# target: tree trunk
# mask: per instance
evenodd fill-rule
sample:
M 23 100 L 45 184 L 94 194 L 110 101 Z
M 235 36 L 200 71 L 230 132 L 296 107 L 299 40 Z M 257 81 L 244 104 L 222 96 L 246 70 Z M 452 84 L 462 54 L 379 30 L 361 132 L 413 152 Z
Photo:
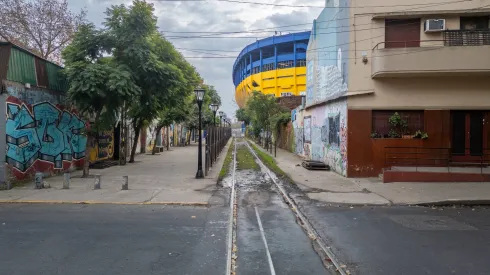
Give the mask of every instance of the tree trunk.
M 83 169 L 83 173 L 82 177 L 86 179 L 89 175 L 90 156 L 90 147 L 93 142 L 94 137 L 88 132 L 87 133 L 87 142 L 85 151 L 85 155 Z
M 133 123 L 134 130 L 135 132 L 135 136 L 133 141 L 133 145 L 131 149 L 131 151 L 129 163 L 134 163 L 136 149 L 139 137 L 141 127 L 141 123 Z
M 166 129 L 166 143 L 167 151 L 169 151 L 170 144 L 169 129 L 171 127 L 167 126 Z
M 152 150 L 152 155 L 155 155 L 157 152 L 157 139 L 158 135 L 163 127 L 164 126 L 157 126 L 155 129 L 156 134 L 155 135 L 155 140 Z

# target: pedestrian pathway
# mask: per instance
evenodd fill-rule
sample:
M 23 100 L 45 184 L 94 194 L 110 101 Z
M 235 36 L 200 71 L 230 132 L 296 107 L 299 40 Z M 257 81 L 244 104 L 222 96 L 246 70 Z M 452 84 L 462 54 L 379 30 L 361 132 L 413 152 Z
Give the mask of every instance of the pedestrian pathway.
M 305 169 L 301 166 L 302 158 L 290 152 L 277 147 L 277 153 L 275 159 L 279 168 L 286 172 L 291 179 L 305 192 L 309 198 L 327 203 L 338 204 L 367 205 L 399 205 L 455 203 L 468 204 L 490 204 L 490 182 L 464 183 L 382 183 L 381 179 L 377 178 L 345 178 L 331 171 L 313 171 Z M 259 148 L 265 152 L 260 146 L 256 146 Z
M 0 191 L 0 202 L 18 203 L 22 202 L 39 203 L 45 202 L 54 203 L 90 203 L 94 204 L 101 203 L 124 204 L 172 204 L 195 205 L 206 205 L 210 203 L 221 203 L 213 200 L 219 199 L 219 196 L 212 196 L 216 188 L 217 177 L 222 166 L 225 153 L 231 141 L 223 150 L 218 161 L 213 167 L 205 179 L 194 179 L 197 171 L 197 156 L 198 146 L 193 144 L 186 147 L 174 147 L 169 151 L 160 152 L 156 155 L 146 154 L 136 155 L 136 163 L 129 163 L 124 166 L 115 166 L 100 170 L 92 169 L 90 178 L 81 178 L 81 171 L 73 172 L 69 190 L 63 190 L 63 175 L 44 179 L 52 188 L 44 189 L 34 189 L 34 183 L 29 184 L 6 191 Z M 93 190 L 94 174 L 101 174 L 101 190 Z M 129 177 L 129 190 L 125 191 L 121 190 L 124 175 Z

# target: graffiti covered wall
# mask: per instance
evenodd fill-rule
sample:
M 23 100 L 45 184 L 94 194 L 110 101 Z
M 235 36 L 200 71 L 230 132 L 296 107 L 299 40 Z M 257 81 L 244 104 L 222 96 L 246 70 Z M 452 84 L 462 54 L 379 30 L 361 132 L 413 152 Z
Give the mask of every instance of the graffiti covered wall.
M 20 180 L 32 176 L 37 172 L 41 172 L 47 175 L 51 175 L 65 170 L 69 170 L 83 166 L 87 138 L 83 133 L 85 129 L 85 123 L 80 119 L 75 110 L 69 110 L 60 105 L 60 97 L 49 91 L 41 89 L 30 89 L 26 91 L 23 86 L 9 83 L 7 87 L 8 96 L 6 102 L 6 159 L 7 167 L 13 180 Z
M 114 131 L 103 131 L 98 134 L 97 138 L 93 140 L 92 144 L 90 144 L 90 155 L 89 160 L 91 163 L 105 160 L 112 159 L 114 154 Z
M 332 170 L 344 176 L 347 176 L 347 101 L 343 99 L 324 105 L 312 108 L 306 112 L 310 118 L 311 143 L 304 143 L 304 155 L 311 160 L 323 161 L 330 166 Z

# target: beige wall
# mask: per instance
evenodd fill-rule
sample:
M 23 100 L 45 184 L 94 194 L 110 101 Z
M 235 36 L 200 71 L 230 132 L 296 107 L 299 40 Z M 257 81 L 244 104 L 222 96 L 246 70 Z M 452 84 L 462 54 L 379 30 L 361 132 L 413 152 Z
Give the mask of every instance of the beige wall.
M 378 0 L 352 0 L 351 19 L 348 90 L 350 94 L 359 91 L 374 91 L 373 95 L 357 96 L 349 97 L 348 104 L 349 108 L 390 108 L 386 106 L 413 108 L 417 106 L 428 108 L 483 108 L 488 109 L 490 105 L 490 81 L 482 77 L 459 77 L 425 78 L 416 76 L 400 79 L 387 79 L 375 80 L 371 78 L 373 55 L 378 55 L 381 51 L 372 50 L 377 45 L 385 40 L 384 22 L 385 18 L 421 18 L 422 23 L 429 18 L 446 19 L 446 29 L 459 29 L 459 17 L 463 10 L 469 11 L 463 14 L 467 16 L 478 15 L 490 11 L 490 0 L 477 0 L 465 2 L 447 4 L 448 0 L 429 1 L 432 3 L 441 2 L 441 4 L 429 7 L 415 6 L 415 4 L 426 4 L 428 1 Z M 442 33 L 425 33 L 421 22 L 421 40 L 442 40 Z M 443 46 L 442 42 L 421 42 L 421 47 Z M 414 57 L 409 53 L 397 58 L 406 58 L 412 62 Z M 361 59 L 363 53 L 367 55 L 368 63 L 364 64 Z M 489 7 L 477 9 L 485 5 Z M 384 6 L 382 7 L 368 7 L 370 6 Z M 380 48 L 385 47 L 381 43 Z
M 440 77 L 438 78 L 409 78 L 387 79 L 376 80 L 372 82 L 375 93 L 370 95 L 348 97 L 348 109 L 457 109 L 490 109 L 490 77 Z

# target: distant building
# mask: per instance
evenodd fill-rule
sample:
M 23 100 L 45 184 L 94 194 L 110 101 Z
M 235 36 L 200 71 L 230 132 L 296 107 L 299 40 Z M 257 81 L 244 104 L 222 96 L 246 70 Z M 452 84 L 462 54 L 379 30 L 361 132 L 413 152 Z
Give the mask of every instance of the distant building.
M 238 56 L 233 67 L 233 81 L 236 89 L 235 94 L 236 101 L 240 108 L 244 107 L 249 96 L 253 91 L 257 91 L 277 97 L 305 95 L 306 89 L 306 51 L 310 35 L 310 31 L 277 36 L 274 36 L 260 40 L 245 47 Z

